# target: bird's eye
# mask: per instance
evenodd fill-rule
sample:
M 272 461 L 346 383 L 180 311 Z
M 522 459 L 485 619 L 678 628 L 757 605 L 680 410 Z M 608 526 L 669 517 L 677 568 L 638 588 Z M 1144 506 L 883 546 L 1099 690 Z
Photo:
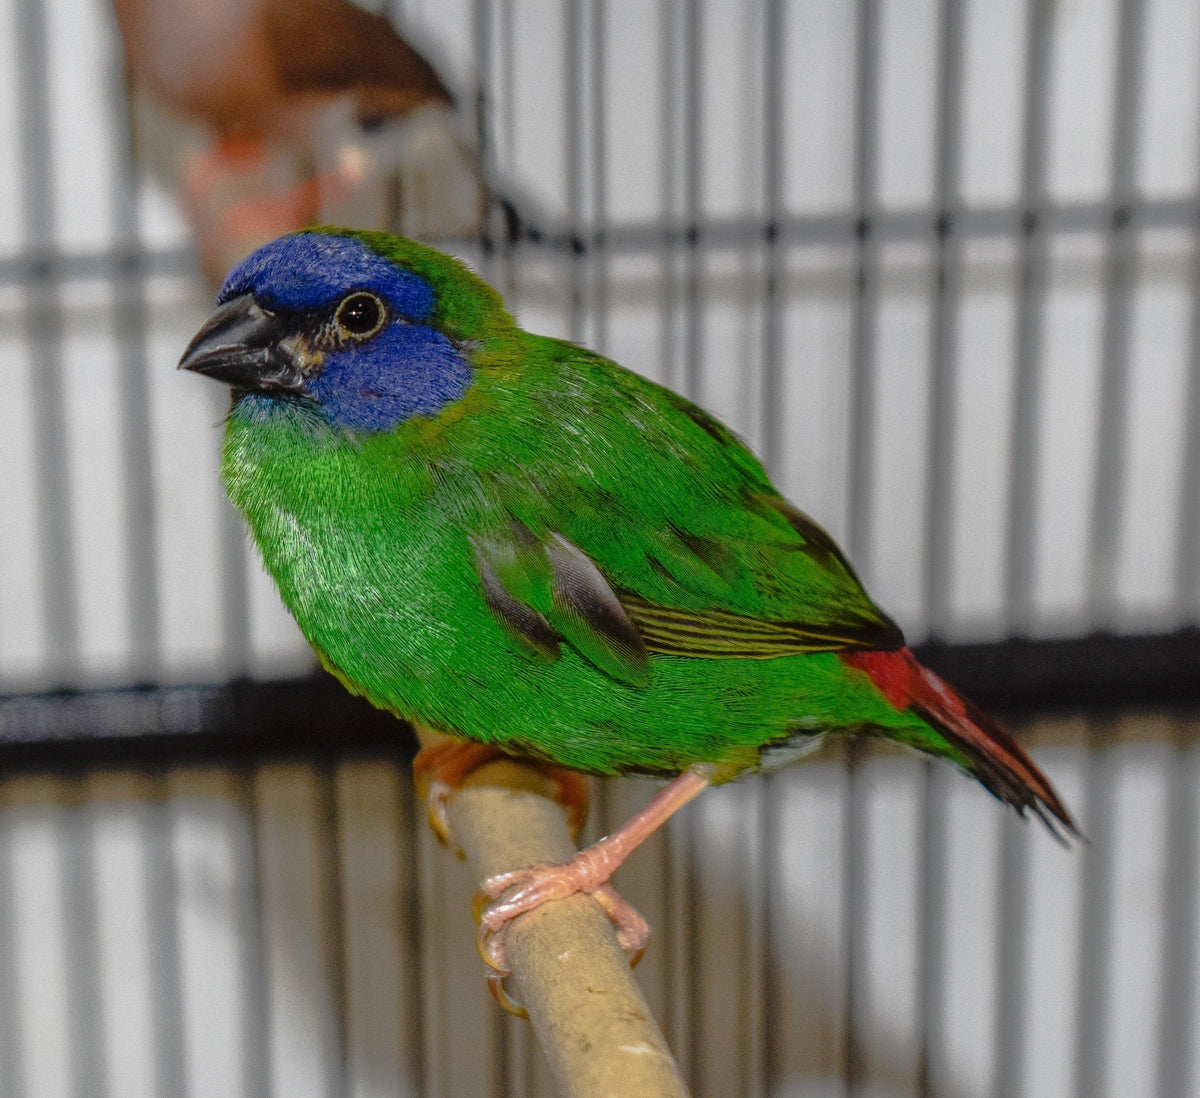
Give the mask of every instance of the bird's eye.
M 385 317 L 385 310 L 382 302 L 373 294 L 360 291 L 349 295 L 340 304 L 335 315 L 335 321 L 342 335 L 357 340 L 361 340 L 372 336 L 382 327 Z

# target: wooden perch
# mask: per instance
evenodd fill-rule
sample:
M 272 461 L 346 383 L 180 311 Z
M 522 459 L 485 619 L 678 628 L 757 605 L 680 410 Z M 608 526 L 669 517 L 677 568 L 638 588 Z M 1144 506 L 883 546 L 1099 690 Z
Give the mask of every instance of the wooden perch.
M 662 1035 L 636 983 L 611 923 L 594 900 L 582 894 L 565 900 L 552 902 L 513 921 L 508 928 L 507 957 L 514 971 L 508 982 L 525 1006 L 562 1094 L 568 1098 L 687 1098 L 688 1091 Z M 477 879 L 530 864 L 565 861 L 575 852 L 562 807 L 547 796 L 549 782 L 537 770 L 514 761 L 491 762 L 472 773 L 450 803 L 451 839 L 462 848 Z

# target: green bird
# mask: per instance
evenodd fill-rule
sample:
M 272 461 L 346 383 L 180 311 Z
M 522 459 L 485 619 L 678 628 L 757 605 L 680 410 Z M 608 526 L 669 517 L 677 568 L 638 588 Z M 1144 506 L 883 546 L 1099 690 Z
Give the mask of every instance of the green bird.
M 317 229 L 283 237 L 255 251 L 229 275 L 214 312 L 187 349 L 179 365 L 233 386 L 233 402 L 225 426 L 222 477 L 288 607 L 324 665 L 354 693 L 420 726 L 515 755 L 599 775 L 648 774 L 675 778 L 635 819 L 561 866 L 520 868 L 484 883 L 494 902 L 482 916 L 488 956 L 503 970 L 502 929 L 511 918 L 556 896 L 587 890 L 608 907 L 629 950 L 645 944 L 646 924 L 608 886 L 609 875 L 637 844 L 704 787 L 788 759 L 829 731 L 881 736 L 958 765 L 1002 801 L 1074 836 L 1076 827 L 1048 781 L 1009 735 L 913 658 L 897 626 L 867 596 L 845 556 L 822 528 L 781 497 L 756 459 L 730 429 L 688 400 L 579 346 L 522 331 L 495 292 L 459 261 L 403 238 L 343 229 Z

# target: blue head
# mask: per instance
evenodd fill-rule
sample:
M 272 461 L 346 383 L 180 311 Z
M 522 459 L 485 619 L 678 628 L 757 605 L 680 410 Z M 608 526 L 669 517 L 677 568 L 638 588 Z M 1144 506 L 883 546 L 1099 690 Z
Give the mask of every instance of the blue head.
M 478 281 L 453 260 L 394 238 L 306 231 L 275 240 L 254 252 L 231 273 L 218 297 L 219 307 L 193 340 L 179 365 L 227 382 L 256 401 L 308 401 L 333 425 L 360 431 L 387 430 L 412 417 L 430 417 L 463 396 L 475 376 L 468 360 L 471 342 L 446 322 L 433 281 L 456 273 L 468 283 Z M 422 273 L 369 247 L 367 240 L 404 245 L 414 256 L 426 260 Z

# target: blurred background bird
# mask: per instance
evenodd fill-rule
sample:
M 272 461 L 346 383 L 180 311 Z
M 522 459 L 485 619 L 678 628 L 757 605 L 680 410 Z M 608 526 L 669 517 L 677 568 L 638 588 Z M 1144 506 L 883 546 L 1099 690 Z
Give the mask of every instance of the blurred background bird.
M 195 231 L 204 274 L 215 290 L 232 266 L 261 243 L 319 220 L 387 230 L 429 240 L 468 238 L 480 233 L 489 192 L 451 94 L 433 64 L 382 17 L 342 0 L 114 0 L 128 69 L 136 155 L 180 198 Z

